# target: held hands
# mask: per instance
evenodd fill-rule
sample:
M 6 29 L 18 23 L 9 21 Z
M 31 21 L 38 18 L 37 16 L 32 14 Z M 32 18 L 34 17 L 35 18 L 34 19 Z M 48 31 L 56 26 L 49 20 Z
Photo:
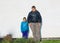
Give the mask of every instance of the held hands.
M 29 23 L 29 27 L 30 26 L 33 24 Z

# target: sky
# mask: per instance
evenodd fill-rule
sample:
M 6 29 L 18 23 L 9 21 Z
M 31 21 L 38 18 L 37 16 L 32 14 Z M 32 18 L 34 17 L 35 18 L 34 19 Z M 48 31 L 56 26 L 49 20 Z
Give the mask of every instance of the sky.
M 0 37 L 3 37 L 7 35 L 8 34 L 12 34 L 13 38 L 18 38 L 22 37 L 22 35 L 20 29 L 20 25 L 23 17 L 27 17 L 29 12 L 31 11 L 31 6 L 35 5 L 37 9 L 41 14 L 42 15 L 43 23 L 41 33 L 43 38 L 47 37 L 45 38 L 52 37 L 60 37 L 60 0 L 0 0 Z M 31 29 L 30 30 L 29 37 L 33 37 Z

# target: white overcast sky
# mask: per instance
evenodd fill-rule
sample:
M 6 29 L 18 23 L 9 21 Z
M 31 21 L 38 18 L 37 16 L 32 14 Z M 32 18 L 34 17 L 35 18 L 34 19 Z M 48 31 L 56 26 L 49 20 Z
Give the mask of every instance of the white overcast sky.
M 21 37 L 20 27 L 20 23 L 22 20 L 22 18 L 26 16 L 26 18 L 28 14 L 31 10 L 31 6 L 34 5 L 36 6 L 38 11 L 41 13 L 43 20 L 42 33 L 42 37 L 60 37 L 60 0 L 0 0 L 0 37 L 6 36 L 5 35 L 10 33 L 11 35 L 12 33 L 13 37 Z M 30 32 L 29 37 L 32 37 L 32 33 L 30 29 Z

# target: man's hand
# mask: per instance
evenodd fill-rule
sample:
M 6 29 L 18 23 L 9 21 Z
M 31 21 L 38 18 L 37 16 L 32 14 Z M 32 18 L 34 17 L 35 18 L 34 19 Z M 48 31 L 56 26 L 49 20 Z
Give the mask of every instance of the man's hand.
M 29 23 L 29 27 L 30 26 L 33 24 Z

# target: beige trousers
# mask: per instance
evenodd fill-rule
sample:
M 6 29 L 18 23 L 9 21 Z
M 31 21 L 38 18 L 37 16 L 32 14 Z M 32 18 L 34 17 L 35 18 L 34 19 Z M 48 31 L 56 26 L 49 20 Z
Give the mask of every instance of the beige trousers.
M 40 41 L 41 39 L 41 23 L 31 23 L 31 27 L 30 25 L 33 35 L 35 41 Z

